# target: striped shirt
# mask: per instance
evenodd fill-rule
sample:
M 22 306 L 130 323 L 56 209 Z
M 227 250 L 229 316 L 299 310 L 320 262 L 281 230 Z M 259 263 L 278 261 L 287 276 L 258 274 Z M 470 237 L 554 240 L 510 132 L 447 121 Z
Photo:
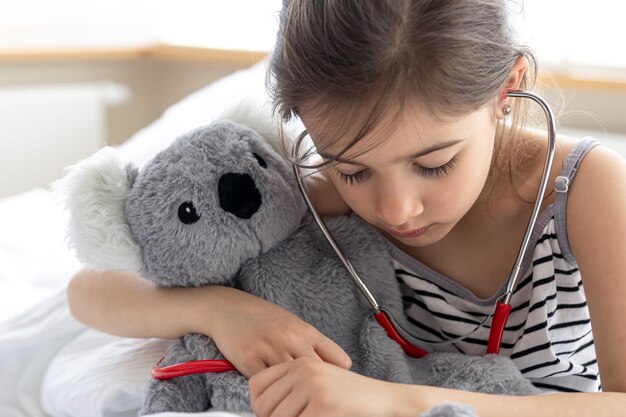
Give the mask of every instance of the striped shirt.
M 510 357 L 523 375 L 537 387 L 550 392 L 586 392 L 601 391 L 601 386 L 589 313 L 580 272 L 568 242 L 566 230 L 566 211 L 567 191 L 585 154 L 599 142 L 592 138 L 583 138 L 568 156 L 562 173 L 555 181 L 556 200 L 539 215 L 530 240 L 531 244 L 522 263 L 522 271 L 511 298 L 512 310 L 503 335 L 500 354 Z M 434 341 L 451 339 L 468 333 L 490 313 L 497 299 L 506 291 L 506 281 L 494 296 L 488 299 L 481 299 L 453 280 L 431 269 L 405 253 L 388 241 L 392 254 L 396 275 L 402 289 L 405 313 L 408 319 L 414 326 L 412 330 L 419 338 Z M 456 352 L 472 355 L 483 355 L 486 349 L 491 319 L 485 326 L 464 340 L 446 345 L 426 346 L 428 350 Z

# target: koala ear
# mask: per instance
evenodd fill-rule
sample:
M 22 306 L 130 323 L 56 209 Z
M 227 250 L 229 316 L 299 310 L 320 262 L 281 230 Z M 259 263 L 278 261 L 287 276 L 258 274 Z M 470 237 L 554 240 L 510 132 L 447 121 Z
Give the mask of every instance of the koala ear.
M 114 269 L 138 272 L 143 268 L 143 258 L 141 249 L 133 236 L 125 214 L 125 205 L 130 190 L 138 173 L 137 168 L 123 163 L 116 150 L 106 146 L 88 158 L 69 168 L 66 176 L 52 185 L 57 198 L 63 202 L 68 209 L 70 218 L 68 232 L 69 244 L 75 251 L 78 258 L 87 267 L 97 269 Z

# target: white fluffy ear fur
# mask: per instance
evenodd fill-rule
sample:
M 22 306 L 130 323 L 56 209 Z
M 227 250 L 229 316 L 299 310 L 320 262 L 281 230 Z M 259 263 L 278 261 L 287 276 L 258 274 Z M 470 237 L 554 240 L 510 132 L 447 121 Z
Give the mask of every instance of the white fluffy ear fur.
M 131 185 L 128 179 L 136 176 L 125 166 L 114 147 L 105 147 L 86 159 L 68 168 L 66 176 L 52 185 L 57 197 L 62 200 L 69 210 L 70 217 L 68 235 L 71 245 L 79 259 L 87 267 L 97 269 L 115 269 L 139 272 L 143 265 L 141 249 L 132 235 L 125 213 L 125 204 Z

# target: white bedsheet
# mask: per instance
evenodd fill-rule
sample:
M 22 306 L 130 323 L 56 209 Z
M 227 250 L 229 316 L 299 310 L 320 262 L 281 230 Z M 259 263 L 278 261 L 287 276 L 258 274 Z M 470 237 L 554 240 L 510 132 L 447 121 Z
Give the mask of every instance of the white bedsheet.
M 0 325 L 0 415 L 4 417 L 32 417 L 47 416 L 40 405 L 40 393 L 43 375 L 53 357 L 67 343 L 84 331 L 84 327 L 75 321 L 69 314 L 65 297 L 65 293 L 62 289 L 54 295 L 35 305 L 15 318 Z
M 144 387 L 148 381 L 151 369 L 174 341 L 155 339 L 134 339 L 117 337 L 91 330 L 87 330 L 63 347 L 54 358 L 50 364 L 43 379 L 41 400 L 43 409 L 50 415 L 68 417 L 99 416 L 134 417 L 141 406 Z M 217 412 L 208 412 L 203 415 L 215 416 Z M 219 413 L 218 415 L 234 415 L 227 413 Z M 80 364 L 79 370 L 75 364 Z
M 21 314 L 17 317 L 0 325 L 0 417 L 135 417 L 140 406 L 143 388 L 149 377 L 151 368 L 163 354 L 172 341 L 153 339 L 136 339 L 120 338 L 87 329 L 72 318 L 67 307 L 65 291 L 61 290 Z M 238 414 L 210 411 L 193 415 L 211 417 L 236 417 Z M 162 413 L 155 416 L 186 417 L 189 413 Z M 251 417 L 252 413 L 243 413 L 242 416 Z

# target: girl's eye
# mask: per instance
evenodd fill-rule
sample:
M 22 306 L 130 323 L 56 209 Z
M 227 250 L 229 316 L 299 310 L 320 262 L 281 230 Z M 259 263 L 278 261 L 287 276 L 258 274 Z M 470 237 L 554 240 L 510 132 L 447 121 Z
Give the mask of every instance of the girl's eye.
M 358 184 L 364 181 L 366 173 L 366 170 L 363 170 L 353 174 L 346 174 L 339 172 L 339 177 L 344 183 L 352 185 Z
M 448 172 L 454 165 L 457 159 L 453 158 L 445 164 L 438 167 L 432 168 L 428 168 L 417 165 L 416 166 L 421 173 L 425 176 L 430 177 L 440 177 L 448 174 Z
M 450 161 L 445 164 L 438 167 L 432 168 L 428 168 L 415 164 L 415 165 L 421 174 L 426 177 L 440 177 L 448 174 L 449 170 L 453 167 L 456 161 L 456 158 L 452 158 Z M 363 170 L 353 174 L 347 174 L 338 172 L 340 178 L 343 182 L 347 184 L 352 185 L 358 184 L 366 180 L 367 170 Z

